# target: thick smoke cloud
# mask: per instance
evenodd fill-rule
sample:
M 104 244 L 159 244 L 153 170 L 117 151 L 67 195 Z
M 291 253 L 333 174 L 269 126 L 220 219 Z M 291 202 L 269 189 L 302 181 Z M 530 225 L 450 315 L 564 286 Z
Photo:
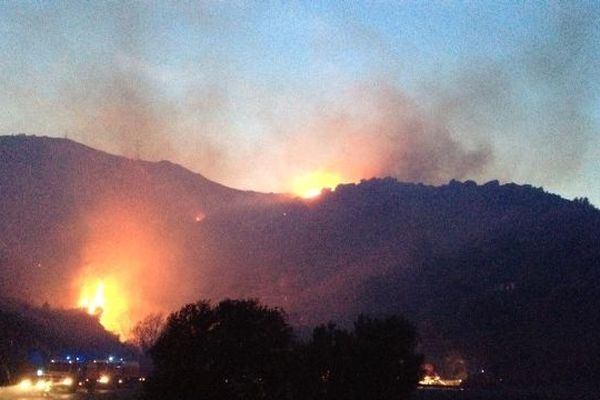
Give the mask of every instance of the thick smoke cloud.
M 451 133 L 446 117 L 442 114 L 428 115 L 410 98 L 397 88 L 386 83 L 377 81 L 358 85 L 342 94 L 343 102 L 327 109 L 316 118 L 286 135 L 291 138 L 285 144 L 281 155 L 280 164 L 291 163 L 307 170 L 322 168 L 340 172 L 345 179 L 354 181 L 375 176 L 390 175 L 406 181 L 442 183 L 454 178 L 465 178 L 481 173 L 492 156 L 491 148 L 485 142 L 469 148 Z
M 294 177 L 316 169 L 337 172 L 346 181 L 389 175 L 408 181 L 443 183 L 453 178 L 485 180 L 498 178 L 548 186 L 566 184 L 579 172 L 582 160 L 599 129 L 594 119 L 600 77 L 598 7 L 594 4 L 553 4 L 535 35 L 517 40 L 512 49 L 497 59 L 468 58 L 410 85 L 402 83 L 400 70 L 408 66 L 419 71 L 419 64 L 396 53 L 385 39 L 359 23 L 343 24 L 316 17 L 317 23 L 307 25 L 319 39 L 308 44 L 311 71 L 299 73 L 295 81 L 287 81 L 289 71 L 299 66 L 283 63 L 282 77 L 247 73 L 244 57 L 262 58 L 264 43 L 244 41 L 252 46 L 239 52 L 234 43 L 249 30 L 249 19 L 264 9 L 239 6 L 222 13 L 211 12 L 204 6 L 191 6 L 194 15 L 175 25 L 164 8 L 143 3 L 113 4 L 109 7 L 98 6 L 92 11 L 82 10 L 80 37 L 71 37 L 60 11 L 41 7 L 36 14 L 13 15 L 10 23 L 0 20 L 0 35 L 11 38 L 3 49 L 7 55 L 19 48 L 21 55 L 0 62 L 0 131 L 64 135 L 101 149 L 131 157 L 153 160 L 168 159 L 230 186 L 267 191 L 288 191 Z M 169 256 L 179 244 L 173 239 L 162 249 L 156 243 L 163 238 L 144 223 L 159 214 L 158 210 L 135 218 L 125 235 L 140 241 L 120 248 L 100 239 L 114 235 L 121 243 L 121 228 L 131 216 L 122 216 L 116 203 L 95 211 L 100 217 L 89 222 L 90 235 L 82 249 L 73 288 L 75 300 L 82 282 L 93 274 L 116 276 L 127 285 L 146 279 L 146 286 L 138 286 L 135 296 L 154 291 L 158 301 L 130 305 L 139 316 L 155 310 L 159 304 L 181 304 L 180 298 L 172 299 L 173 292 L 191 292 L 193 288 L 177 286 L 192 279 L 174 279 L 163 266 L 179 264 Z M 175 52 L 185 60 L 172 60 L 159 50 L 180 45 L 178 29 L 185 35 L 192 31 L 192 46 Z M 365 65 L 356 72 L 344 73 L 345 53 L 357 54 Z M 131 259 L 127 269 L 115 270 L 112 251 L 121 252 L 113 257 Z M 301 79 L 313 73 L 321 78 L 305 84 Z M 158 278 L 150 280 L 144 268 L 157 272 Z M 46 61 L 58 53 L 59 63 Z M 117 232 L 103 231 L 116 226 Z
M 188 33 L 194 55 L 184 62 L 171 60 L 163 50 L 179 45 L 179 39 L 171 37 L 174 21 L 168 18 L 169 9 L 141 3 L 79 9 L 81 23 L 94 29 L 81 31 L 81 37 L 67 38 L 66 21 L 58 7 L 39 8 L 36 12 L 16 13 L 0 27 L 14 48 L 27 56 L 4 62 L 9 70 L 0 81 L 11 101 L 0 129 L 65 136 L 111 152 L 150 160 L 169 159 L 226 184 L 255 190 L 288 191 L 293 177 L 315 169 L 333 169 L 348 181 L 389 174 L 403 180 L 438 183 L 453 179 L 503 179 L 560 187 L 578 173 L 588 145 L 598 128 L 593 113 L 597 105 L 598 57 L 598 7 L 593 4 L 554 4 L 539 10 L 537 30 L 527 37 L 517 37 L 512 49 L 497 59 L 470 58 L 442 69 L 434 76 L 423 76 L 422 83 L 404 87 L 399 71 L 419 68 L 394 50 L 388 42 L 371 27 L 350 19 L 334 20 L 305 14 L 311 70 L 298 76 L 318 75 L 316 83 L 290 82 L 279 76 L 254 81 L 241 56 L 253 54 L 258 58 L 265 56 L 264 43 L 249 40 L 251 47 L 240 53 L 232 44 L 251 19 L 266 11 L 260 7 L 227 7 L 219 12 L 207 5 L 179 5 L 187 16 L 179 28 Z M 358 58 L 366 60 L 361 73 L 346 71 L 344 63 Z M 40 67 L 44 54 L 62 53 L 60 62 Z M 52 90 L 40 89 L 51 84 Z
M 129 10 L 119 17 L 114 51 L 104 66 L 76 70 L 77 78 L 65 85 L 65 96 L 72 123 L 68 134 L 89 144 L 132 157 L 173 160 L 232 186 L 261 190 L 287 191 L 293 177 L 316 169 L 330 169 L 353 181 L 378 175 L 391 175 L 403 180 L 441 183 L 453 178 L 516 180 L 551 185 L 568 181 L 578 170 L 580 161 L 595 128 L 591 115 L 594 102 L 594 86 L 587 84 L 598 77 L 598 67 L 594 60 L 596 11 L 556 5 L 552 18 L 538 35 L 516 47 L 505 60 L 472 60 L 433 79 L 425 79 L 419 90 L 403 90 L 392 76 L 394 58 L 379 39 L 373 55 L 389 64 L 373 62 L 372 73 L 355 81 L 332 82 L 318 95 L 259 83 L 243 82 L 243 72 L 225 51 L 211 50 L 206 59 L 184 71 L 160 67 L 142 61 L 149 41 L 156 39 L 147 10 Z M 237 20 L 220 18 L 210 29 L 235 29 Z M 329 57 L 337 45 L 348 45 L 344 40 L 328 44 L 328 50 L 317 49 L 316 57 Z M 358 51 L 368 54 L 365 41 L 357 40 Z M 212 18 L 203 13 L 195 22 L 204 24 Z M 369 31 L 353 25 L 352 35 Z M 182 87 L 174 92 L 172 85 Z

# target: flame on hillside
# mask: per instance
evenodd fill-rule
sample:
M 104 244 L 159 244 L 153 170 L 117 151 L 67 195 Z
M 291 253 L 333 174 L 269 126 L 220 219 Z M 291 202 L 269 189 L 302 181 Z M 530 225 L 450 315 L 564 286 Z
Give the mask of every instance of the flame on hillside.
M 92 295 L 88 289 L 90 287 L 84 287 L 79 302 L 80 307 L 87 310 L 88 314 L 93 315 L 101 315 L 103 311 L 106 307 L 106 301 L 104 293 L 105 289 L 105 286 L 103 282 L 99 282 L 96 286 L 95 293 Z
M 78 304 L 80 308 L 85 309 L 88 314 L 98 316 L 100 323 L 108 330 L 118 334 L 126 334 L 123 331 L 123 322 L 128 320 L 129 304 L 124 292 L 114 280 L 105 280 L 91 279 L 83 283 Z
M 102 325 L 108 330 L 118 335 L 123 340 L 127 340 L 135 323 L 151 313 L 168 311 L 174 304 L 181 304 L 185 302 L 186 288 L 179 282 L 187 282 L 185 275 L 178 270 L 178 247 L 175 238 L 160 233 L 161 225 L 154 223 L 153 219 L 156 214 L 141 206 L 127 207 L 122 204 L 116 205 L 106 204 L 87 219 L 87 233 L 82 251 L 82 264 L 72 281 L 71 304 L 97 317 Z
M 314 171 L 297 177 L 293 182 L 293 193 L 298 196 L 307 199 L 316 197 L 320 195 L 323 189 L 334 189 L 338 184 L 342 183 L 342 179 L 339 174 L 325 171 Z

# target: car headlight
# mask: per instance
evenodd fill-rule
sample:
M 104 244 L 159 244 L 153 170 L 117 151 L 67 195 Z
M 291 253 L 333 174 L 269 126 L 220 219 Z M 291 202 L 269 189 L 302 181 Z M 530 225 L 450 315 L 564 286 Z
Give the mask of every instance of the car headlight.
M 31 379 L 23 379 L 19 384 L 19 388 L 23 390 L 27 390 L 31 388 L 32 387 L 32 383 Z
M 39 391 L 48 391 L 50 388 L 51 384 L 49 381 L 39 380 L 35 385 L 35 389 Z

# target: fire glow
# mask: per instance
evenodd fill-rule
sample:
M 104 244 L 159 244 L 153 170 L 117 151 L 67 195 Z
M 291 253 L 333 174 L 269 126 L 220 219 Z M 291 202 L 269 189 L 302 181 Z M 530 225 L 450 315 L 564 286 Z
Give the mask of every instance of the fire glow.
M 169 236 L 159 234 L 160 224 L 151 223 L 156 214 L 142 203 L 132 207 L 120 202 L 116 205 L 111 202 L 104 202 L 86 218 L 87 235 L 81 250 L 81 264 L 71 280 L 70 304 L 97 318 L 104 328 L 119 336 L 120 340 L 128 340 L 136 321 L 142 320 L 147 314 L 164 311 L 168 307 L 179 305 L 184 302 L 185 294 L 179 283 L 181 277 L 173 266 L 178 265 L 179 246 L 176 240 Z M 190 211 L 191 218 L 204 216 L 199 210 Z
M 129 307 L 127 300 L 115 281 L 111 280 L 97 279 L 89 279 L 84 282 L 81 291 L 78 306 L 83 309 L 89 314 L 98 317 L 100 322 L 106 329 L 118 334 L 123 334 L 122 329 L 122 321 L 126 314 Z
M 106 300 L 104 295 L 105 287 L 103 282 L 99 282 L 96 286 L 95 293 L 91 296 L 87 296 L 85 288 L 82 293 L 82 297 L 79 302 L 79 306 L 87 310 L 88 314 L 93 315 L 101 315 L 106 305 Z
M 323 189 L 335 189 L 336 186 L 342 182 L 341 176 L 335 173 L 324 171 L 314 171 L 301 176 L 297 178 L 293 181 L 292 190 L 295 195 L 307 199 L 314 198 L 320 195 Z

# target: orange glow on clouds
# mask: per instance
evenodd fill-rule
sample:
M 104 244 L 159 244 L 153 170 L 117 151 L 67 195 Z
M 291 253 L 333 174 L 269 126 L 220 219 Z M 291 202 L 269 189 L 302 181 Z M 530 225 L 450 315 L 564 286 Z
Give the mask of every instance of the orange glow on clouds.
M 313 198 L 319 196 L 323 189 L 334 189 L 338 184 L 342 183 L 342 179 L 340 175 L 335 173 L 324 171 L 314 171 L 298 177 L 293 181 L 292 188 L 293 193 L 298 196 L 304 198 Z

